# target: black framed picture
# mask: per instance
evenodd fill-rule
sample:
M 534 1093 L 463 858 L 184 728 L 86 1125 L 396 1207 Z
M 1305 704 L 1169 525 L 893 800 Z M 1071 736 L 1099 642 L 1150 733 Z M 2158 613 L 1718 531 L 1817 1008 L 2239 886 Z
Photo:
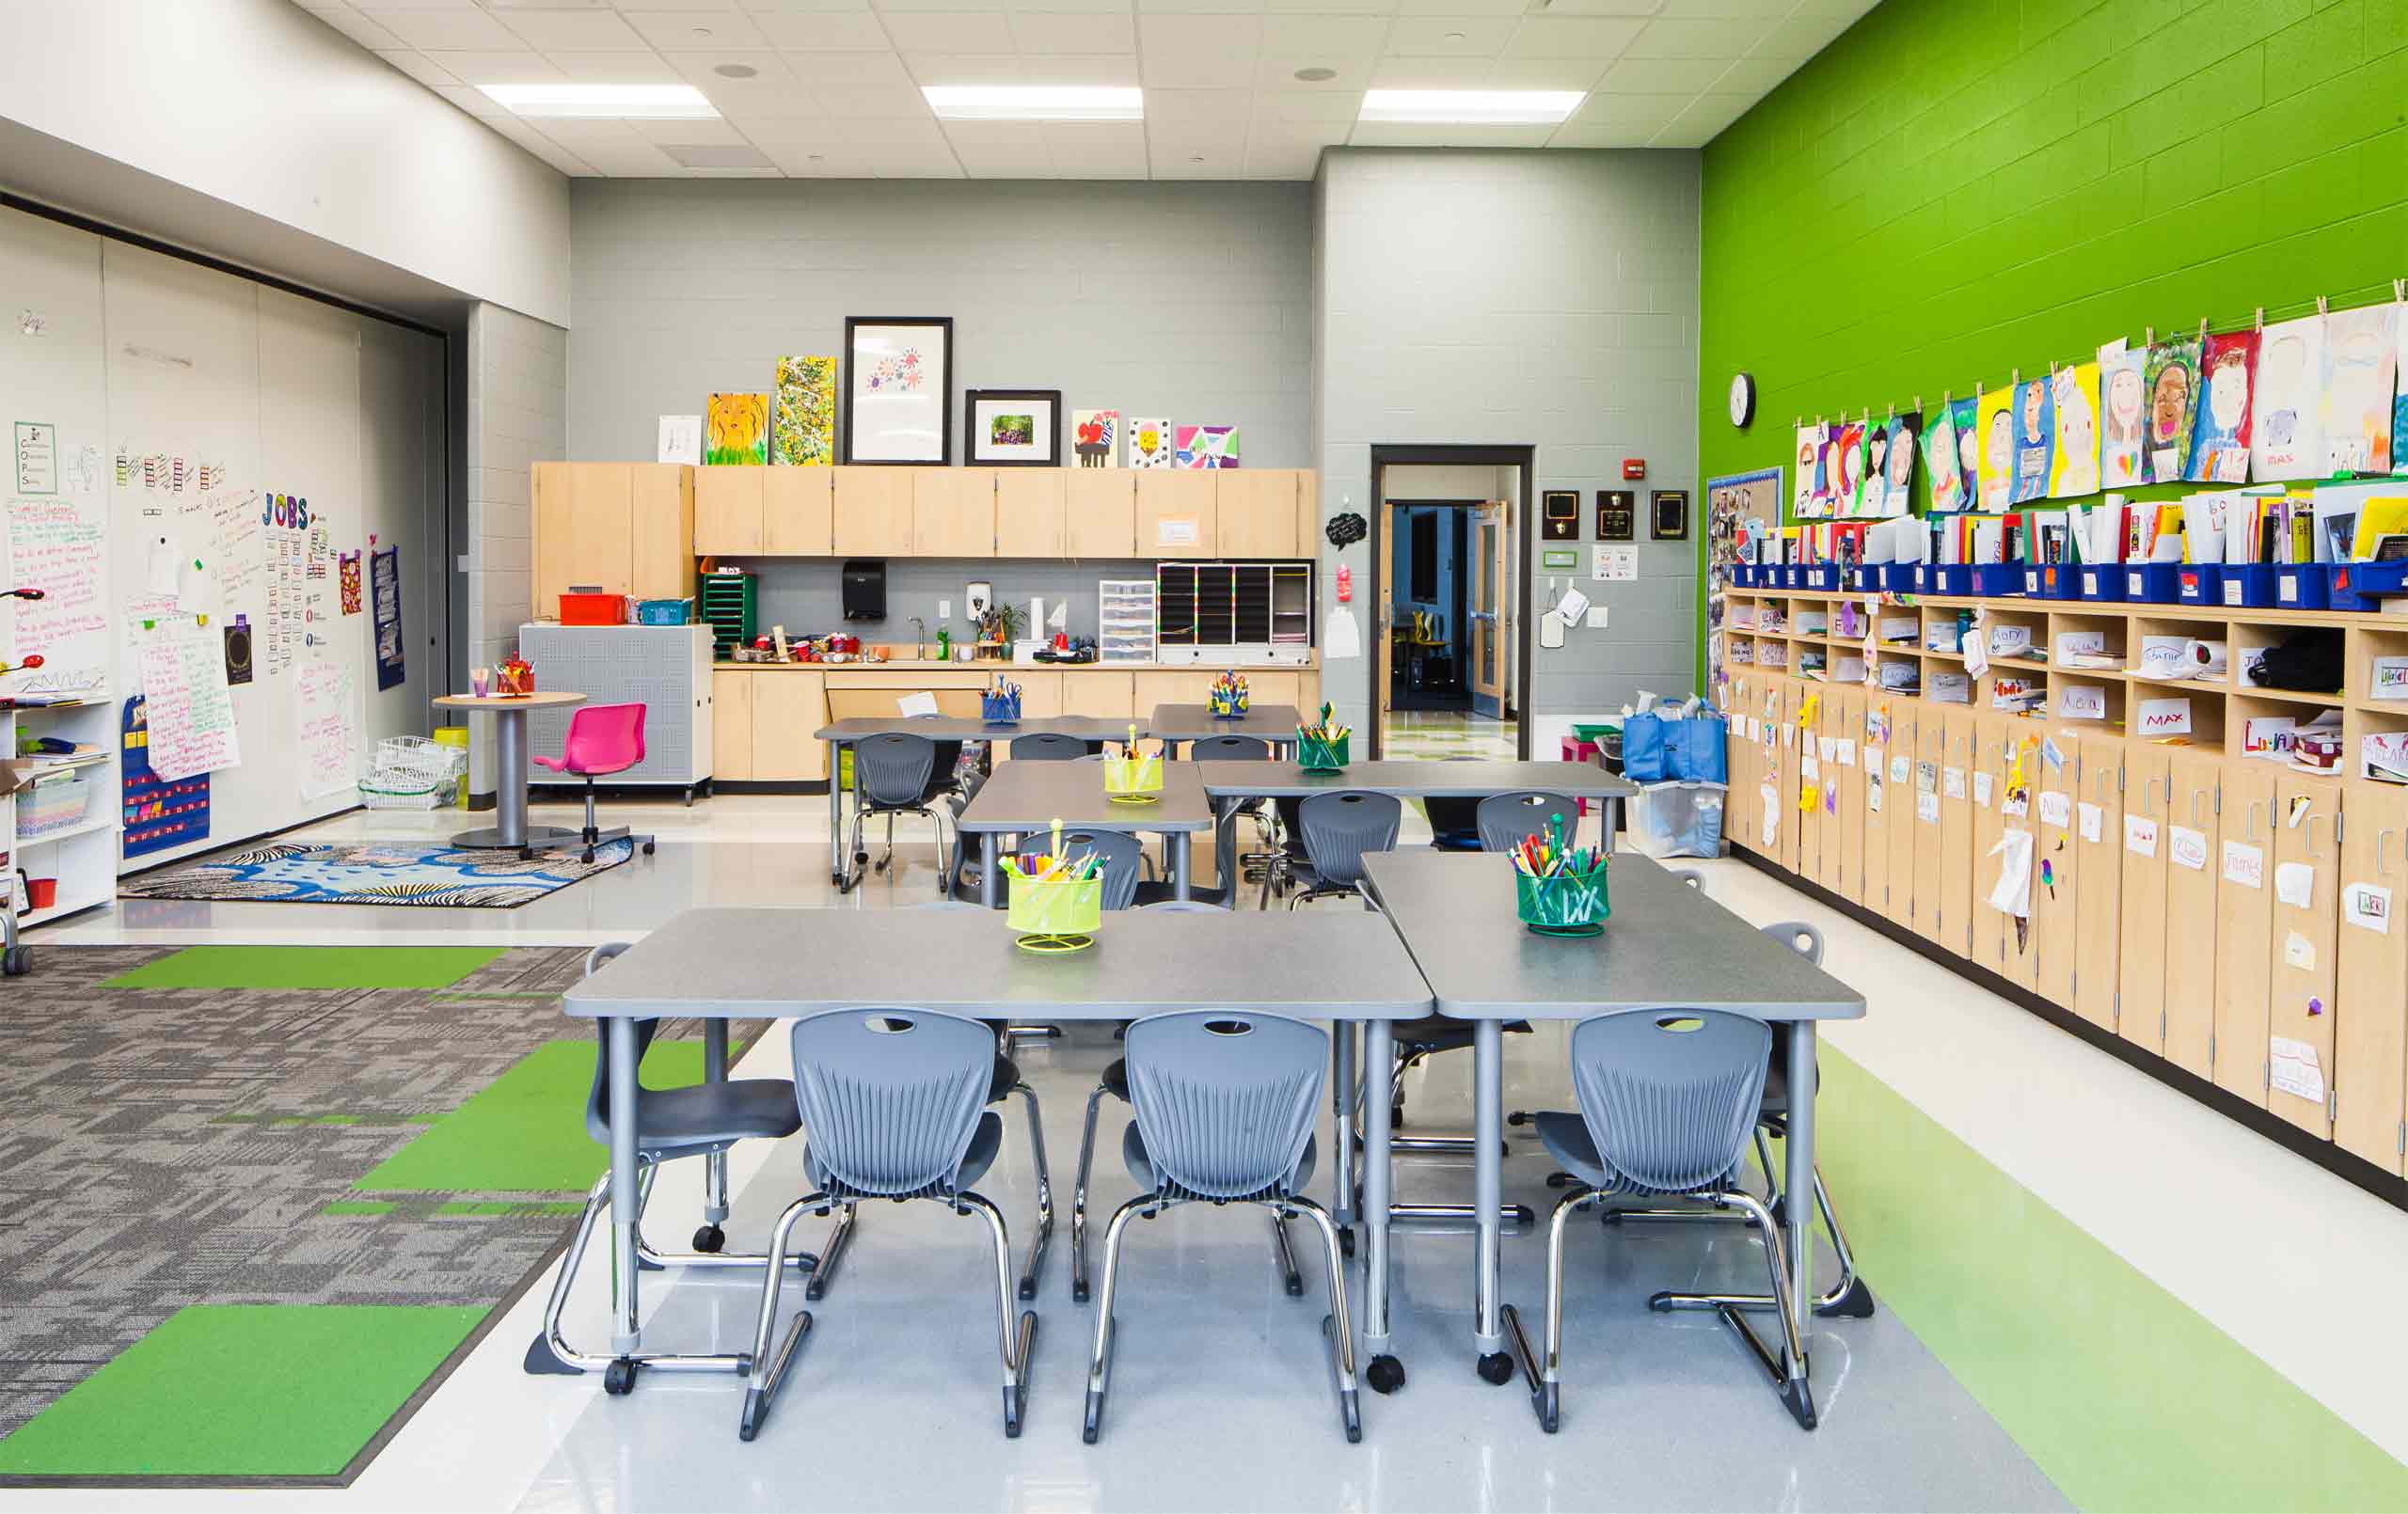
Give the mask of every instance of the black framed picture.
M 851 317 L 846 323 L 846 411 L 844 418 L 842 461 L 847 464 L 949 465 L 953 321 L 948 318 Z
M 1599 490 L 1596 494 L 1596 539 L 1601 542 L 1631 542 L 1636 540 L 1636 497 L 1634 490 Z
M 1542 539 L 1548 541 L 1576 541 L 1579 539 L 1579 501 L 1577 492 L 1573 490 L 1549 490 L 1542 492 L 1541 513 Z
M 1658 490 L 1652 493 L 1651 537 L 1657 540 L 1687 540 L 1688 533 L 1689 496 L 1687 490 Z
M 965 392 L 965 463 L 970 465 L 1059 466 L 1061 459 L 1061 390 L 973 389 Z

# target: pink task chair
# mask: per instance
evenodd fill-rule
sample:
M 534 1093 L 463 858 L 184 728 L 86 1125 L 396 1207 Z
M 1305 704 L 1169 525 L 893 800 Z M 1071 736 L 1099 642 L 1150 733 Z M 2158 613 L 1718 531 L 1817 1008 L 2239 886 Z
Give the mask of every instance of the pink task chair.
M 574 712 L 560 758 L 533 755 L 532 762 L 553 771 L 582 777 L 585 781 L 582 862 L 593 863 L 596 845 L 625 837 L 639 843 L 647 855 L 655 851 L 654 836 L 632 836 L 629 828 L 620 827 L 606 832 L 596 828 L 595 779 L 621 773 L 640 764 L 646 754 L 643 734 L 646 707 L 642 702 L 581 706 Z

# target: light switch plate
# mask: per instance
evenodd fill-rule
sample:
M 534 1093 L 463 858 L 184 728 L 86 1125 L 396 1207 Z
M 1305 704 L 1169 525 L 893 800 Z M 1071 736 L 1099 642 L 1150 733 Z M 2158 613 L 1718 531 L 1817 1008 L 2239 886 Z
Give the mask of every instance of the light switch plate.
M 1587 627 L 1592 629 L 1604 629 L 1608 627 L 1608 608 L 1602 605 L 1592 605 L 1589 610 L 1585 622 Z
M 947 599 L 941 599 L 938 607 L 937 617 L 940 622 L 951 621 L 952 615 L 951 601 Z

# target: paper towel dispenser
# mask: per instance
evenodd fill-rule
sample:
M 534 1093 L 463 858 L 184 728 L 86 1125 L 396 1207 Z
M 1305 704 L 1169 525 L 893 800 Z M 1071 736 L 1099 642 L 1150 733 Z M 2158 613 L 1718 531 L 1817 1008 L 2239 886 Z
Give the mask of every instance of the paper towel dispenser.
M 883 621 L 886 617 L 886 562 L 881 560 L 854 560 L 844 562 L 842 573 L 842 616 L 847 622 Z

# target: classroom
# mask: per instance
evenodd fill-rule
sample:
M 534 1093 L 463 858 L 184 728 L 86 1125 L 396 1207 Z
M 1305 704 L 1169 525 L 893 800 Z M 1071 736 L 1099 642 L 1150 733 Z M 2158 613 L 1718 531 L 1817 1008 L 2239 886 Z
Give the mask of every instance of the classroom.
M 2389 1307 L 2408 1232 L 2408 9 L 2389 0 L 0 0 L 0 1510 L 2400 1510 L 2408 1514 L 2408 1315 Z

